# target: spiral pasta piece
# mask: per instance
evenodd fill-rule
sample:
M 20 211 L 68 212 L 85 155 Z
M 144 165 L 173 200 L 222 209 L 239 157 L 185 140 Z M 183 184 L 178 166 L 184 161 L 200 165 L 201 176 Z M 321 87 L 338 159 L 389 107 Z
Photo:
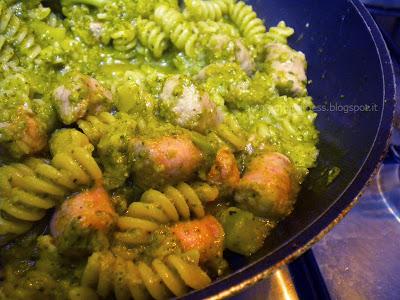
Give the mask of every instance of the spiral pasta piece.
M 137 42 L 136 37 L 136 29 L 133 25 L 129 23 L 125 23 L 124 25 L 123 23 L 123 28 L 117 28 L 120 30 L 117 30 L 111 35 L 113 48 L 118 51 L 125 54 L 125 58 L 130 58 L 134 55 L 133 51 L 136 46 Z
M 151 263 L 141 262 L 136 263 L 114 255 L 110 252 L 95 252 L 89 258 L 81 279 L 81 289 L 89 288 L 100 296 L 105 299 L 113 294 L 117 300 L 128 299 L 146 299 L 149 295 L 155 299 L 166 299 L 172 296 L 181 296 L 188 292 L 190 288 L 195 289 L 200 289 L 205 287 L 211 283 L 209 276 L 200 268 L 198 259 L 199 255 L 195 253 L 174 254 L 170 255 L 163 259 L 154 259 Z
M 258 18 L 256 14 L 250 5 L 247 5 L 242 1 L 237 2 L 237 3 L 230 5 L 229 11 L 229 15 L 231 19 L 238 27 L 240 31 L 244 38 L 250 42 L 257 44 L 265 41 L 266 29 L 262 20 Z
M 248 137 L 245 131 L 240 126 L 235 118 L 226 117 L 223 123 L 220 124 L 211 130 L 206 136 L 197 132 L 192 131 L 188 130 L 186 132 L 190 137 L 193 143 L 202 150 L 203 154 L 207 153 L 213 156 L 220 146 L 226 146 L 230 148 L 233 152 L 241 151 L 245 150 L 246 146 L 248 143 Z M 197 187 L 196 191 L 200 190 Z M 212 140 L 214 142 L 209 142 Z
M 16 16 L 13 10 L 13 7 L 7 7 L 7 5 L 3 0 L 0 3 L 0 62 L 5 63 L 9 62 L 14 57 L 16 48 L 19 51 L 30 60 L 35 58 L 41 53 L 41 47 L 35 43 L 35 38 L 33 34 L 20 18 Z
M 96 116 L 89 116 L 84 119 L 78 120 L 78 126 L 85 134 L 89 139 L 92 144 L 97 145 L 102 136 L 106 133 L 110 125 L 115 124 L 116 119 L 111 113 L 103 112 Z
M 204 217 L 205 213 L 203 203 L 213 201 L 218 197 L 218 190 L 214 187 L 212 187 L 205 183 L 199 184 L 195 184 L 191 186 L 183 182 L 175 186 L 168 186 L 164 188 L 162 192 L 152 189 L 145 192 L 142 196 L 139 202 L 134 202 L 130 205 L 126 216 L 119 217 L 117 224 L 118 229 L 115 235 L 115 239 L 122 244 L 129 246 L 148 243 L 151 232 L 157 230 L 161 225 L 182 220 L 189 220 L 191 217 L 200 218 Z
M 184 50 L 185 54 L 186 54 L 190 57 L 195 57 L 197 53 L 196 48 L 198 37 L 198 30 L 193 23 L 180 23 L 171 34 L 170 38 L 173 44 L 180 50 Z
M 185 0 L 185 13 L 188 18 L 193 18 L 196 20 L 220 20 L 223 16 L 223 8 L 225 8 L 225 2 L 218 2 L 210 0 L 206 1 L 202 0 Z
M 230 128 L 225 124 L 220 124 L 214 131 L 217 135 L 220 138 L 225 142 L 233 146 L 235 150 L 240 151 L 244 150 L 246 143 L 245 139 L 243 137 L 236 133 Z
M 48 182 L 40 177 L 26 164 L 14 164 L 0 167 L 1 194 L 2 198 L 0 203 L 1 219 L 0 223 L 5 226 L 0 226 L 0 234 L 21 234 L 30 228 L 30 223 L 40 220 L 44 217 L 46 210 L 55 206 L 56 202 L 64 196 L 66 192 L 64 188 L 55 184 Z
M 97 183 L 101 182 L 102 178 L 102 173 L 97 163 L 92 156 L 90 152 L 83 148 L 79 147 L 75 147 L 69 152 L 64 152 L 58 153 L 52 158 L 51 164 L 56 168 L 67 173 L 71 174 L 73 182 L 75 182 L 81 185 L 88 185 L 92 183 Z
M 178 25 L 179 24 L 185 21 L 182 13 L 176 9 L 166 5 L 160 4 L 162 5 L 157 6 L 154 12 L 154 19 L 163 29 L 165 33 L 169 35 Z
M 166 36 L 161 27 L 159 26 L 153 21 L 145 19 L 138 19 L 137 24 L 138 32 L 138 36 L 141 43 L 147 48 L 151 50 L 153 54 L 156 58 L 160 58 L 165 50 L 167 49 L 168 45 L 168 41 Z
M 288 38 L 294 34 L 294 29 L 290 27 L 287 27 L 285 22 L 284 21 L 280 21 L 275 27 L 271 27 L 266 34 L 266 41 L 269 43 L 274 42 L 283 44 L 287 44 L 287 42 Z
M 246 134 L 237 121 L 234 117 L 230 116 L 226 116 L 223 123 L 222 123 L 215 128 L 212 133 L 213 133 L 220 139 L 228 145 L 234 151 L 240 151 L 244 150 L 247 144 L 247 139 Z
M 202 34 L 219 34 L 223 33 L 226 34 L 231 37 L 239 37 L 239 33 L 237 29 L 233 26 L 230 24 L 223 22 L 218 22 L 210 20 L 205 20 L 207 21 L 201 21 L 197 22 L 197 26 L 199 30 Z
M 45 160 L 30 158 L 23 163 L 7 165 L 0 168 L 0 194 L 2 198 L 0 201 L 0 235 L 18 235 L 23 233 L 30 229 L 32 223 L 38 221 L 44 217 L 47 210 L 53 207 L 65 197 L 66 195 L 79 190 L 82 186 L 86 186 L 102 180 L 102 172 L 88 150 L 77 147 L 68 152 L 57 153 L 53 158 L 51 163 Z
M 222 14 L 228 14 L 229 12 L 230 5 L 235 4 L 233 3 L 237 0 L 213 0 L 213 2 L 217 4 L 220 7 Z
M 182 14 L 177 10 L 164 5 L 160 5 L 155 9 L 154 18 L 157 23 L 162 27 L 164 31 L 169 37 L 173 45 L 179 50 L 185 51 L 183 52 L 190 57 L 195 57 L 197 53 L 196 47 L 199 35 L 198 29 L 194 23 L 185 21 Z
M 152 189 L 150 189 L 143 194 L 139 202 L 133 202 L 129 207 L 128 212 L 128 216 L 135 218 L 140 218 L 154 221 L 158 223 L 163 223 L 176 222 L 182 219 L 189 219 L 192 213 L 197 218 L 202 218 L 205 214 L 203 205 L 195 190 L 189 185 L 187 183 L 181 182 L 176 187 L 172 186 L 167 186 L 162 192 Z
M 149 243 L 151 235 L 151 232 L 159 228 L 159 224 L 155 222 L 143 219 L 138 218 L 134 218 L 126 216 L 122 216 L 118 218 L 117 225 L 118 230 L 114 234 L 114 238 L 118 245 L 123 245 L 128 247 L 133 246 L 145 244 Z

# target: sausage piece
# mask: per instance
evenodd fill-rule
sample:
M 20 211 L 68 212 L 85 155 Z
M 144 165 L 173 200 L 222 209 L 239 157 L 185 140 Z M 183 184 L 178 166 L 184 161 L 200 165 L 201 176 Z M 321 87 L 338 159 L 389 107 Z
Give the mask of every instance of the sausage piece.
M 307 79 L 306 72 L 307 64 L 305 56 L 302 52 L 298 52 L 283 44 L 275 43 L 271 43 L 266 47 L 267 53 L 265 64 L 267 70 L 271 75 L 281 95 L 298 96 L 304 96 L 308 93 L 306 89 Z
M 199 168 L 202 161 L 202 154 L 199 149 L 195 146 L 189 138 L 185 136 L 166 136 L 155 139 L 139 140 L 132 141 L 131 148 L 133 155 L 133 170 L 135 183 L 142 188 L 150 188 L 161 187 L 167 184 L 175 184 L 181 181 L 189 180 Z
M 212 128 L 216 126 L 221 122 L 220 117 L 221 112 L 217 108 L 215 104 L 211 99 L 208 93 L 200 89 L 186 77 L 172 76 L 166 82 L 160 95 L 160 114 L 168 121 L 172 123 L 188 129 L 197 131 L 201 133 L 205 133 Z
M 200 253 L 200 262 L 205 262 L 210 259 L 217 257 L 222 257 L 225 234 L 221 224 L 212 215 L 208 215 L 201 219 L 178 223 L 172 227 L 172 232 L 179 242 L 180 245 L 185 252 L 196 248 Z
M 25 122 L 26 126 L 21 138 L 21 142 L 27 147 L 26 154 L 33 154 L 38 152 L 42 150 L 46 145 L 47 141 L 47 137 L 46 133 L 40 125 L 38 120 L 32 116 L 26 115 Z
M 62 253 L 74 255 L 82 252 L 84 253 L 91 250 L 92 246 L 92 239 L 96 240 L 98 232 L 105 235 L 110 231 L 116 223 L 117 216 L 111 203 L 111 200 L 104 188 L 99 186 L 87 191 L 80 193 L 64 202 L 61 206 L 55 213 L 51 221 L 51 234 L 56 238 L 57 245 Z
M 110 91 L 105 88 L 95 79 L 89 76 L 76 73 L 67 74 L 62 85 L 58 86 L 53 93 L 53 97 L 54 103 L 60 118 L 63 123 L 68 125 L 73 123 L 84 117 L 87 114 L 95 115 L 101 112 L 110 110 L 112 105 L 112 95 Z
M 292 211 L 296 195 L 299 188 L 298 183 L 295 178 L 295 170 L 290 160 L 285 155 L 275 152 L 267 152 L 256 157 L 250 162 L 244 174 L 239 183 L 235 193 L 235 200 L 239 203 L 241 207 L 250 211 L 256 215 L 261 217 L 265 217 L 276 220 L 282 218 L 287 215 Z
M 214 185 L 218 187 L 222 195 L 222 196 L 229 195 L 235 189 L 239 182 L 240 178 L 240 173 L 237 164 L 236 160 L 231 150 L 227 147 L 224 147 L 218 150 L 215 160 L 209 172 L 207 177 L 207 181 Z
M 15 115 L 12 116 L 12 120 L 8 122 L 0 122 L 0 148 L 3 148 L 7 150 L 8 154 L 15 158 L 19 158 L 26 155 L 31 155 L 39 152 L 44 149 L 47 144 L 47 138 L 46 125 L 41 122 L 38 117 L 31 112 L 29 112 L 22 108 L 18 108 Z

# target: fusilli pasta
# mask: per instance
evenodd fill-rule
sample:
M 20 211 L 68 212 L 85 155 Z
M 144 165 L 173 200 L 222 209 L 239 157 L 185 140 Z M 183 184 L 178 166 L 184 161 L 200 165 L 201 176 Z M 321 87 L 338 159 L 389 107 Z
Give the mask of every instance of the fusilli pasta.
M 203 151 L 203 154 L 205 154 L 213 156 L 218 149 L 218 147 L 227 146 L 234 152 L 243 151 L 247 144 L 247 139 L 245 134 L 243 130 L 236 124 L 232 127 L 228 122 L 224 122 L 215 128 L 206 136 L 197 132 L 188 130 L 186 132 L 190 137 L 193 143 Z
M 166 34 L 170 34 L 177 26 L 178 24 L 183 22 L 184 20 L 183 14 L 181 12 L 174 8 L 170 7 L 166 5 L 161 5 L 157 6 L 154 12 L 154 18 L 157 23 L 162 26 L 163 29 Z
M 229 15 L 231 19 L 238 27 L 241 33 L 245 39 L 251 43 L 257 44 L 262 42 L 265 40 L 266 28 L 262 20 L 258 18 L 256 14 L 253 10 L 251 6 L 247 5 L 242 1 L 240 1 L 231 5 L 229 11 Z
M 210 20 L 206 20 L 208 21 L 201 21 L 197 22 L 197 26 L 202 34 L 226 34 L 231 37 L 238 37 L 240 36 L 238 31 L 235 27 L 230 24 L 223 22 L 218 22 Z
M 12 7 L 6 7 L 8 6 L 3 0 L 0 4 L 0 60 L 2 63 L 6 63 L 12 59 L 15 53 L 15 48 L 29 59 L 31 60 L 37 57 L 41 51 L 41 47 L 35 43 L 35 37 L 26 24 L 17 16 L 15 14 Z
M 168 41 L 166 36 L 161 27 L 160 27 L 153 21 L 139 18 L 137 22 L 138 34 L 139 39 L 142 45 L 151 50 L 154 56 L 157 58 L 161 57 L 163 53 L 168 47 Z
M 61 152 L 56 154 L 53 158 L 51 162 L 52 166 L 65 173 L 69 173 L 73 181 L 81 185 L 88 185 L 92 183 L 97 183 L 101 182 L 102 178 L 102 173 L 99 167 L 89 151 L 81 147 L 76 147 L 67 152 Z
M 111 113 L 103 112 L 96 116 L 89 116 L 84 119 L 82 119 L 77 122 L 79 127 L 85 134 L 89 139 L 92 144 L 97 145 L 102 136 L 106 133 L 110 125 L 115 124 L 116 119 Z
M 192 22 L 186 22 L 180 12 L 173 8 L 170 8 L 164 5 L 161 5 L 156 8 L 154 16 L 156 22 L 162 26 L 163 30 L 169 37 L 172 43 L 178 50 L 182 50 L 190 57 L 196 56 L 197 51 L 196 46 L 198 39 L 198 29 L 196 25 Z
M 162 192 L 152 189 L 145 192 L 141 197 L 140 202 L 133 202 L 129 207 L 128 212 L 128 216 L 135 218 L 143 218 L 155 222 L 164 224 L 170 222 L 176 222 L 182 219 L 190 219 L 191 212 L 195 217 L 200 218 L 204 216 L 205 214 L 203 205 L 195 190 L 189 185 L 182 182 L 175 187 L 171 186 L 167 186 Z
M 245 149 L 247 142 L 246 134 L 245 133 L 238 123 L 236 119 L 230 116 L 226 116 L 224 122 L 214 129 L 214 133 L 221 139 L 230 146 L 236 151 L 241 151 Z
M 46 210 L 53 207 L 69 193 L 79 190 L 83 186 L 88 186 L 92 184 L 101 182 L 102 178 L 102 172 L 88 150 L 82 147 L 77 146 L 68 149 L 68 151 L 56 153 L 50 163 L 45 160 L 31 158 L 22 163 L 8 165 L 0 168 L 0 194 L 2 198 L 0 202 L 0 210 L 1 214 L 0 219 L 0 235 L 11 234 L 21 234 L 29 230 L 31 223 L 41 219 L 46 215 Z
M 280 21 L 275 27 L 271 27 L 266 34 L 266 40 L 268 43 L 273 42 L 275 42 L 283 44 L 287 44 L 287 39 L 294 34 L 294 32 L 293 28 L 289 27 L 287 27 L 285 22 L 284 21 Z
M 115 239 L 122 244 L 129 246 L 149 243 L 150 233 L 159 228 L 161 224 L 165 224 L 171 222 L 176 222 L 182 219 L 186 220 L 190 218 L 191 213 L 197 218 L 204 217 L 204 212 L 203 203 L 214 201 L 218 196 L 218 189 L 205 183 L 198 183 L 191 186 L 185 183 L 179 183 L 176 187 L 168 186 L 161 192 L 154 190 L 149 190 L 143 194 L 140 202 L 135 202 L 130 205 L 127 215 L 119 217 L 117 224 L 118 230 L 115 234 Z
M 118 30 L 117 30 L 111 34 L 112 42 L 114 49 L 123 53 L 125 58 L 130 58 L 132 57 L 134 53 L 133 51 L 136 46 L 137 43 L 136 38 L 136 29 L 131 23 L 127 22 L 126 22 L 122 24 L 119 24 Z
M 190 219 L 191 215 L 197 218 L 202 218 L 205 214 L 203 202 L 209 202 L 215 200 L 218 196 L 218 191 L 214 188 L 204 183 L 191 186 L 183 182 L 175 186 L 168 186 L 161 191 L 150 189 L 143 194 L 139 202 L 133 202 L 129 207 L 127 215 L 119 218 L 118 223 L 119 231 L 115 233 L 115 237 L 118 241 L 128 245 L 142 244 L 148 242 L 149 234 L 160 227 L 161 224 L 167 224 L 171 222 L 176 222 L 182 219 L 186 220 Z
M 150 264 L 142 261 L 137 263 L 115 256 L 109 252 L 95 252 L 89 258 L 81 279 L 81 284 L 82 288 L 90 288 L 96 291 L 99 296 L 106 298 L 112 294 L 118 299 L 143 299 L 148 298 L 149 293 L 154 299 L 165 299 L 172 295 L 181 296 L 185 294 L 189 288 L 196 289 L 200 289 L 205 287 L 212 281 L 209 277 L 198 265 L 198 259 L 199 255 L 194 255 L 190 253 L 169 255 L 164 259 L 154 259 Z
M 189 18 L 193 18 L 196 20 L 220 20 L 223 16 L 224 12 L 226 12 L 226 3 L 222 1 L 216 1 L 210 0 L 206 1 L 202 0 L 185 0 L 185 15 Z
M 47 209 L 55 206 L 56 202 L 54 199 L 60 199 L 64 194 L 64 190 L 60 187 L 51 184 L 38 178 L 32 169 L 23 164 L 12 164 L 14 165 L 5 166 L 0 169 L 0 178 L 2 186 L 1 192 L 2 198 L 0 205 L 1 216 L 0 219 L 0 235 L 11 234 L 21 234 L 29 230 L 31 223 L 39 220 L 43 218 Z

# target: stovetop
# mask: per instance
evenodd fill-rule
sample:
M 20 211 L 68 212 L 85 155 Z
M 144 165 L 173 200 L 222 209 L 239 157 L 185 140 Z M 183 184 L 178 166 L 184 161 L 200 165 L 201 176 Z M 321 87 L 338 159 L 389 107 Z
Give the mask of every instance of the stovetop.
M 261 282 L 237 296 L 232 298 L 236 300 L 249 299 L 255 300 L 262 299 L 376 299 L 385 300 L 400 299 L 400 142 L 400 103 L 397 103 L 399 113 L 396 114 L 389 152 L 378 172 L 372 180 L 358 203 L 338 225 L 310 250 L 294 262 L 278 271 L 270 278 Z M 399 64 L 400 60 L 400 0 L 363 0 L 379 26 L 390 50 L 396 69 L 396 82 L 400 86 Z

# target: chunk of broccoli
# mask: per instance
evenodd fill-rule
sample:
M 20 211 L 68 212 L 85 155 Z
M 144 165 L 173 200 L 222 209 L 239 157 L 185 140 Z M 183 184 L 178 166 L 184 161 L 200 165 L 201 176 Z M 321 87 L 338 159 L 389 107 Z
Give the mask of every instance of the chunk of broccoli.
M 256 217 L 250 212 L 235 207 L 231 207 L 221 211 L 217 217 L 224 229 L 225 233 L 225 244 L 226 248 L 234 252 L 247 256 L 249 256 L 258 251 L 263 245 L 264 241 L 268 234 L 272 225 L 260 218 Z

